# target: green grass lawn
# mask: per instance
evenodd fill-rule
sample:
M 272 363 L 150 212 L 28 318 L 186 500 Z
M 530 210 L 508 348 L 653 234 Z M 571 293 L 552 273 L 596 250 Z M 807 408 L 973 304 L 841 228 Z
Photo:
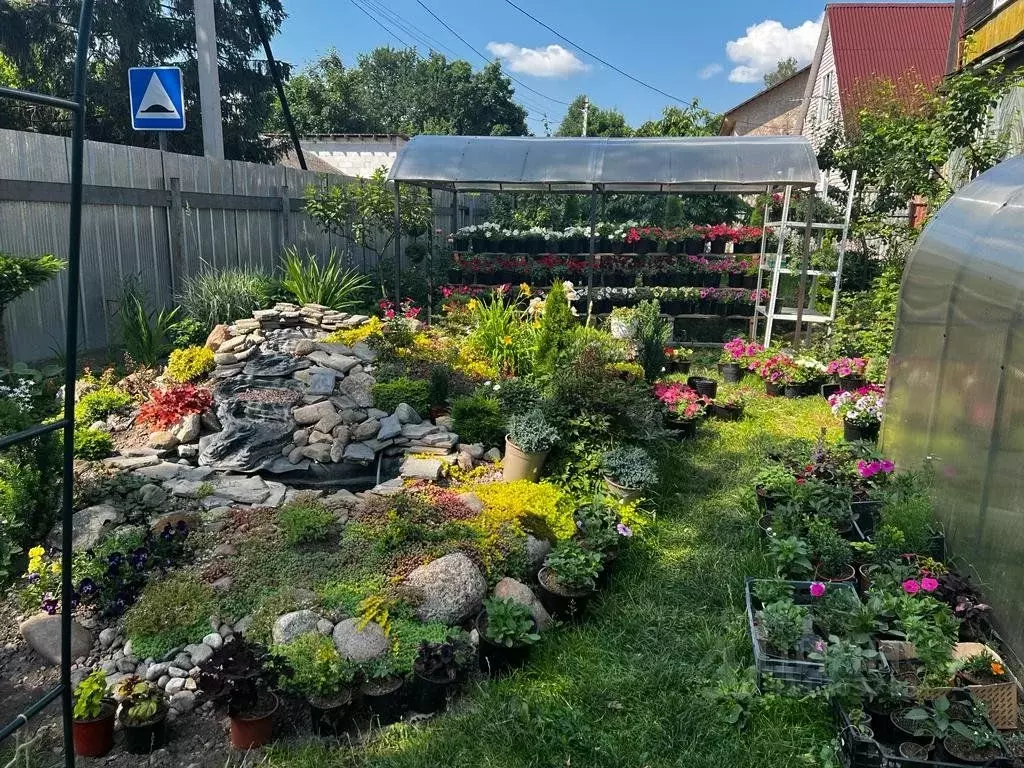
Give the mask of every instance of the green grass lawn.
M 743 582 L 746 575 L 768 575 L 754 528 L 757 514 L 750 488 L 752 478 L 763 465 L 765 453 L 781 439 L 815 438 L 823 425 L 836 437 L 839 427 L 820 397 L 797 401 L 754 396 L 748 404 L 746 418 L 738 423 L 706 422 L 697 441 L 665 447 L 665 482 L 657 499 L 657 523 L 620 560 L 611 585 L 583 625 L 548 634 L 525 669 L 502 681 L 481 683 L 466 690 L 452 711 L 423 725 L 391 725 L 365 747 L 282 749 L 271 754 L 268 764 L 282 768 L 361 766 L 377 768 L 531 768 L 535 767 L 676 766 L 691 768 L 782 768 L 809 764 L 804 755 L 833 736 L 824 704 L 779 696 L 759 700 L 744 731 L 726 722 L 727 705 L 709 697 L 725 670 L 742 670 L 752 663 L 743 605 Z

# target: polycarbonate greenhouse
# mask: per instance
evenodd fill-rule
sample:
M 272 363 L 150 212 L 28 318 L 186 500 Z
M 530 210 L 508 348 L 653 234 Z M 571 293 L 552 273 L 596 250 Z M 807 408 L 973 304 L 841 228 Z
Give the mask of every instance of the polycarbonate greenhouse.
M 895 344 L 889 371 L 889 391 L 882 446 L 904 469 L 930 463 L 935 473 L 935 500 L 951 552 L 972 564 L 999 616 L 1009 623 L 1000 628 L 1015 647 L 1024 647 L 1024 592 L 1020 588 L 1024 574 L 1024 326 L 1024 157 L 1014 158 L 990 170 L 949 200 L 924 230 L 908 262 L 901 293 Z

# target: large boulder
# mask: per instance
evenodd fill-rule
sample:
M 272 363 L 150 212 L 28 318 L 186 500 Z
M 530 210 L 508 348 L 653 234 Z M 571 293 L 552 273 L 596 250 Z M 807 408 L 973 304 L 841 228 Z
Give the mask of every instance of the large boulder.
M 38 614 L 28 619 L 20 625 L 20 631 L 27 644 L 49 664 L 58 665 L 61 659 L 61 615 Z M 76 620 L 72 619 L 71 626 L 71 654 L 72 660 L 90 655 L 94 640 L 92 632 L 80 625 Z
M 100 504 L 75 512 L 72 519 L 72 543 L 74 551 L 82 551 L 95 547 L 123 521 L 122 516 L 111 504 Z M 49 534 L 48 541 L 54 546 L 60 546 L 62 542 L 62 528 L 59 523 Z
M 536 623 L 539 630 L 543 631 L 552 625 L 551 616 L 531 589 L 526 585 L 512 578 L 505 577 L 496 584 L 493 591 L 493 597 L 500 600 L 510 599 L 528 608 Z
M 365 662 L 381 657 L 389 651 L 390 643 L 381 626 L 374 622 L 369 622 L 360 630 L 361 619 L 351 618 L 340 622 L 334 627 L 333 634 L 334 643 L 340 654 L 348 660 L 355 662 Z
M 409 574 L 404 583 L 418 601 L 417 614 L 422 621 L 439 621 L 449 625 L 456 625 L 476 614 L 481 610 L 483 600 L 487 593 L 487 583 L 485 577 L 469 557 L 459 551 L 445 556 L 419 567 Z
M 322 617 L 312 610 L 299 610 L 282 615 L 275 622 L 272 629 L 272 638 L 275 643 L 286 644 L 303 635 L 317 632 L 317 625 Z

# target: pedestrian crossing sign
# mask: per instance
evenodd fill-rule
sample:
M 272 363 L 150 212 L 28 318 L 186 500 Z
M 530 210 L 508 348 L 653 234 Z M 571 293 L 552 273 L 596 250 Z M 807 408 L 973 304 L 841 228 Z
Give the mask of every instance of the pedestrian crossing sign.
M 183 93 L 183 85 L 181 69 L 177 67 L 134 67 L 129 69 L 129 89 L 131 108 L 132 126 L 134 130 L 145 131 L 184 131 L 186 126 Z

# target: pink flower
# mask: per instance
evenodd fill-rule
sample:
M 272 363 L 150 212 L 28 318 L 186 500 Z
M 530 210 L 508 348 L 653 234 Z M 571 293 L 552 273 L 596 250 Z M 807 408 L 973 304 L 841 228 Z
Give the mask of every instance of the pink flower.
M 631 528 L 625 524 L 621 522 L 617 524 L 616 529 L 619 534 L 624 537 L 630 537 L 634 534 Z
M 810 584 L 809 591 L 812 597 L 818 598 L 824 596 L 826 589 L 825 584 L 821 582 L 814 582 Z
M 824 640 L 819 639 L 814 642 L 813 649 L 818 653 L 825 653 L 827 646 Z
M 885 473 L 890 473 L 893 471 L 895 466 L 893 461 L 888 459 L 882 459 L 879 463 L 881 471 Z
M 936 579 L 929 577 L 921 578 L 920 587 L 926 592 L 934 592 L 939 587 L 939 583 Z
M 919 592 L 921 588 L 921 584 L 917 581 L 913 579 L 909 579 L 904 581 L 902 585 L 903 590 L 908 594 L 915 594 Z

